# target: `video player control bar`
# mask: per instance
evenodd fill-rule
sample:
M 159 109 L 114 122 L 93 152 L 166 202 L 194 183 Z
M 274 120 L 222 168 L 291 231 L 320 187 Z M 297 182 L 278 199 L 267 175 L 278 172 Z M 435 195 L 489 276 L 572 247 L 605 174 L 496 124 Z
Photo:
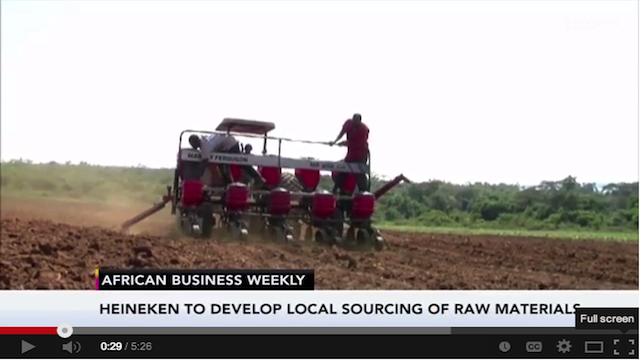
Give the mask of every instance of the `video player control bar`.
M 253 358 L 257 359 L 272 358 L 443 358 L 611 358 L 619 359 L 637 358 L 638 334 L 632 335 L 430 335 L 75 335 L 69 339 L 44 335 L 7 335 L 0 337 L 0 358 L 193 358 Z

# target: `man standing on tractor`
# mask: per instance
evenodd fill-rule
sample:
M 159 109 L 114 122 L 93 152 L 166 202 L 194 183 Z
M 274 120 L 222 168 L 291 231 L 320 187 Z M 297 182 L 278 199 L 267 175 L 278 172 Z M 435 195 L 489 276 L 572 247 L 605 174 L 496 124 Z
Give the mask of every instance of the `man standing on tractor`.
M 357 113 L 350 119 L 346 120 L 336 140 L 330 143 L 332 146 L 339 142 L 346 133 L 347 138 L 346 142 L 347 148 L 347 154 L 344 160 L 347 163 L 367 163 L 369 156 L 368 139 L 369 133 L 369 129 L 367 125 L 362 122 L 361 115 Z M 358 190 L 362 191 L 369 191 L 369 182 L 365 173 L 356 174 Z M 342 188 L 342 185 L 347 178 L 348 173 L 339 173 L 336 179 L 333 191 L 335 193 Z
M 236 140 L 234 136 L 227 134 L 214 134 L 207 137 L 190 137 L 189 141 L 193 148 L 199 149 L 204 163 L 208 163 L 209 159 L 209 155 L 213 152 L 219 152 L 233 154 L 242 154 L 240 147 L 240 143 Z M 255 168 L 249 165 L 244 165 L 240 167 L 254 179 L 255 184 L 260 187 L 266 182 Z M 233 182 L 230 172 L 225 164 L 218 164 L 218 168 L 225 180 L 227 184 Z

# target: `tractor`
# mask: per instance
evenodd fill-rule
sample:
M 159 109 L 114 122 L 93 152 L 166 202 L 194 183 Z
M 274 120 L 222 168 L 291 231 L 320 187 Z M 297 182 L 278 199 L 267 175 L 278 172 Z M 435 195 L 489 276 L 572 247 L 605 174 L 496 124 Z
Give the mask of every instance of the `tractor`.
M 409 182 L 402 174 L 372 193 L 355 191 L 355 175 L 361 174 L 369 175 L 369 165 L 349 163 L 341 161 L 321 161 L 310 158 L 283 157 L 281 153 L 284 143 L 291 142 L 328 145 L 328 143 L 268 136 L 275 126 L 272 122 L 225 118 L 214 131 L 183 130 L 180 135 L 173 185 L 167 187 L 167 192 L 161 202 L 122 224 L 121 228 L 126 229 L 159 211 L 169 203 L 181 232 L 188 236 L 204 238 L 229 236 L 235 239 L 246 240 L 251 235 L 286 242 L 298 241 L 302 236 L 302 225 L 306 225 L 305 239 L 327 244 L 346 245 L 353 243 L 361 246 L 382 249 L 384 241 L 379 231 L 373 227 L 371 219 L 375 210 L 376 200 L 402 181 Z M 262 139 L 263 147 L 260 155 L 250 153 L 250 144 L 241 144 L 241 153 L 236 154 L 215 152 L 203 159 L 199 150 L 182 146 L 185 135 L 228 134 L 237 138 Z M 347 180 L 337 194 L 319 189 L 321 171 L 330 172 L 334 178 L 340 172 L 348 172 Z M 265 181 L 260 187 L 248 181 L 244 170 L 249 166 L 255 166 Z M 277 141 L 277 154 L 268 155 L 267 144 Z M 344 225 L 349 226 L 344 235 Z

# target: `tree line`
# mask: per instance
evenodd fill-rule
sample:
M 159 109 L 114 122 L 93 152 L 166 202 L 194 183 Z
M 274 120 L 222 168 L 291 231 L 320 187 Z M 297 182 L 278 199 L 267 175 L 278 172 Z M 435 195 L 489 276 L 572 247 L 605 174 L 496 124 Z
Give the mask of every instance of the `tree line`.
M 478 183 L 461 185 L 435 180 L 414 184 L 404 185 L 381 199 L 377 214 L 380 220 L 393 223 L 432 226 L 454 227 L 458 226 L 500 228 L 521 228 L 531 230 L 586 228 L 596 230 L 631 230 L 638 231 L 638 182 L 628 183 L 612 183 L 599 187 L 594 183 L 579 183 L 575 177 L 568 176 L 560 181 L 544 181 L 535 186 L 525 187 L 519 185 Z M 372 184 L 374 189 L 382 185 L 379 179 L 373 179 Z
M 376 218 L 380 221 L 393 224 L 438 227 L 468 227 L 506 229 L 513 228 L 533 230 L 576 229 L 580 228 L 596 230 L 619 231 L 638 231 L 638 182 L 628 183 L 613 183 L 601 186 L 591 183 L 579 183 L 575 177 L 569 176 L 559 181 L 544 181 L 535 186 L 525 187 L 519 185 L 478 183 L 470 184 L 453 184 L 438 180 L 409 184 L 402 184 L 380 199 Z M 12 194 L 33 196 L 83 198 L 95 200 L 127 200 L 146 203 L 155 201 L 166 192 L 166 186 L 172 184 L 173 169 L 151 169 L 143 167 L 106 167 L 90 165 L 85 163 L 78 165 L 53 163 L 35 164 L 27 160 L 13 160 L 2 164 L 0 175 L 3 194 Z M 320 187 L 329 190 L 334 186 L 329 176 L 323 176 Z M 379 188 L 386 181 L 375 176 L 372 180 L 372 190 Z

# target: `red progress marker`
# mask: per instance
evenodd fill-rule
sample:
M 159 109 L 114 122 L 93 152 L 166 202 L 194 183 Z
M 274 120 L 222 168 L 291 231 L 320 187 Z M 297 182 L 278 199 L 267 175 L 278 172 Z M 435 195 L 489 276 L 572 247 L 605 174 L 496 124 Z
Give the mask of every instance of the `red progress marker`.
M 0 335 L 57 335 L 57 327 L 0 327 Z

